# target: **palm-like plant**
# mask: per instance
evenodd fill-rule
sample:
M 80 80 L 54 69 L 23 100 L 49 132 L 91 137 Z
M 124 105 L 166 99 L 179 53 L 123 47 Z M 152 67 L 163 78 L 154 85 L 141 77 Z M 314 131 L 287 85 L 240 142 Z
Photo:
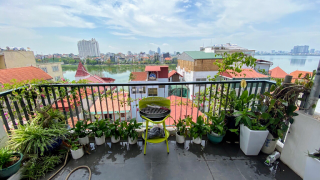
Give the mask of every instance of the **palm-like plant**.
M 202 116 L 198 116 L 197 120 L 198 121 L 194 122 L 191 120 L 189 120 L 189 121 L 191 125 L 190 130 L 190 134 L 188 135 L 196 139 L 196 138 L 200 137 L 198 138 L 202 139 L 202 135 L 204 135 L 208 133 L 210 129 L 208 125 L 205 124 L 204 119 Z
M 220 136 L 222 136 L 226 134 L 227 127 L 226 126 L 225 121 L 224 123 L 225 117 L 225 113 L 226 112 L 222 111 L 220 116 L 214 116 L 212 112 L 206 113 L 205 114 L 207 115 L 208 119 L 208 124 L 210 128 L 210 132 L 213 132 Z

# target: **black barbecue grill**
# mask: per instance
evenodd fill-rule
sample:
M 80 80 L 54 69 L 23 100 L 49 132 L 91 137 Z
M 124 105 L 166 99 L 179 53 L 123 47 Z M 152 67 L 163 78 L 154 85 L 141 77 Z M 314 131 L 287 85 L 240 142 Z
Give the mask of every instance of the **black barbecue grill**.
M 163 120 L 166 116 L 170 114 L 170 109 L 164 107 L 148 105 L 147 107 L 140 110 L 140 114 L 154 121 L 158 121 Z

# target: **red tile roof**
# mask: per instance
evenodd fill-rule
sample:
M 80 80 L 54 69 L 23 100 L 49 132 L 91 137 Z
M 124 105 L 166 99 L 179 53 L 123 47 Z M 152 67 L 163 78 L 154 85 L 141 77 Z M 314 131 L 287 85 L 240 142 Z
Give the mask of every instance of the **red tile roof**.
M 253 69 L 242 69 L 242 72 L 241 73 L 237 73 L 230 70 L 225 71 L 227 72 L 223 72 L 219 75 L 224 76 L 230 78 L 268 78 L 268 76 L 261 74 L 257 72 Z
M 308 73 L 310 77 L 311 76 L 313 72 L 307 71 L 301 71 L 297 70 L 290 73 L 290 75 L 294 77 L 292 77 L 292 82 L 295 82 L 296 79 L 302 79 L 303 79 Z M 299 74 L 303 74 L 300 76 L 300 78 L 299 77 Z
M 18 83 L 19 82 L 27 80 L 39 79 L 40 80 L 49 80 L 53 79 L 52 77 L 39 68 L 31 66 L 27 67 L 15 68 L 4 69 L 0 69 L 0 82 L 1 84 L 10 83 L 11 80 L 16 79 Z
M 133 77 L 132 81 L 146 81 L 147 77 L 147 72 L 132 72 L 133 76 Z
M 198 113 L 198 108 L 194 106 L 192 106 L 192 102 L 191 100 L 186 98 L 183 98 L 176 96 L 173 95 L 166 98 L 171 101 L 171 111 L 170 116 L 167 120 L 166 118 L 166 125 L 173 125 L 175 119 L 177 121 L 181 117 L 182 120 L 188 116 L 192 116 L 192 121 L 196 122 L 197 118 L 197 112 L 199 117 L 200 116 L 204 114 L 203 113 L 199 111 Z
M 90 75 L 87 71 L 86 69 L 81 62 L 79 62 L 75 77 L 81 77 Z
M 286 75 L 289 75 L 278 66 L 274 68 L 269 71 L 270 76 L 274 78 L 280 78 L 284 79 Z
M 180 74 L 176 72 L 178 71 L 173 70 L 168 74 L 168 78 L 169 78 L 175 74 L 177 74 L 182 77 L 184 77 Z
M 171 60 L 171 58 L 170 57 L 166 57 L 165 60 Z
M 161 67 L 169 67 L 167 66 L 146 66 L 145 69 L 145 71 L 161 71 Z

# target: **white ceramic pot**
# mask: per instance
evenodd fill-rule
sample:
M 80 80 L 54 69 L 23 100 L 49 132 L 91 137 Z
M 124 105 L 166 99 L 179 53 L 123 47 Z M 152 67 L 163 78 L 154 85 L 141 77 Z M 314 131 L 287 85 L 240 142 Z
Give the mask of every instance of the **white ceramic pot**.
M 185 137 L 177 134 L 177 131 L 176 134 L 176 142 L 181 144 L 185 142 Z
M 242 124 L 240 126 L 240 147 L 242 151 L 243 151 L 245 155 L 258 155 L 268 135 L 269 131 L 267 130 L 251 130 L 247 127 Z
M 307 156 L 305 169 L 304 174 L 304 178 L 302 179 L 307 180 L 319 180 L 320 174 L 320 161 L 318 159 L 312 158 L 308 156 Z
M 272 154 L 272 152 L 274 152 L 276 147 L 277 139 L 275 139 L 271 133 L 269 133 L 261 150 L 263 153 L 268 154 Z
M 87 136 L 83 138 L 78 138 L 79 144 L 84 145 L 89 144 L 89 137 Z
M 71 152 L 73 159 L 77 159 L 81 158 L 84 154 L 83 147 L 82 146 L 77 150 L 71 150 Z
M 201 144 L 202 139 L 199 137 L 195 138 L 197 139 L 193 138 L 193 143 L 197 144 Z
M 114 143 L 118 143 L 120 140 L 120 136 L 116 139 L 115 140 L 115 136 L 111 136 L 111 142 Z
M 105 135 L 104 135 L 100 137 L 95 137 L 96 146 L 97 145 L 101 145 L 105 143 Z
M 128 140 L 129 144 L 136 144 L 137 142 L 137 138 L 134 139 L 128 136 Z

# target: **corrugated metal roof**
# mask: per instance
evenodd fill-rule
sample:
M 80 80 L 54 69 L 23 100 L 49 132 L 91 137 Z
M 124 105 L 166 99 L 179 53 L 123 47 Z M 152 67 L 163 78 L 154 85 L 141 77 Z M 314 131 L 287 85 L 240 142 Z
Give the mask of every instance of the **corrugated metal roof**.
M 187 54 L 194 59 L 221 59 L 222 57 L 222 56 L 215 53 L 207 53 L 203 51 L 185 51 L 186 55 Z

